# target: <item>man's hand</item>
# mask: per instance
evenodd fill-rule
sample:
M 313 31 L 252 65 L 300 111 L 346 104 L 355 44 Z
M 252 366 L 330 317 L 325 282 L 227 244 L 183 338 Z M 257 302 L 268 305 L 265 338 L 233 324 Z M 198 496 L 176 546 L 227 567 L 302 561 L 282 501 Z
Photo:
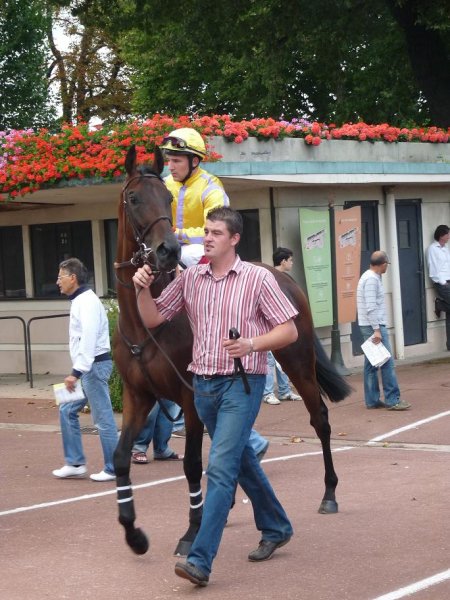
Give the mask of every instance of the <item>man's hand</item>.
M 231 358 L 240 358 L 244 356 L 249 355 L 253 350 L 253 346 L 250 340 L 251 339 L 239 337 L 238 339 L 231 339 L 225 338 L 223 341 L 223 345 L 226 350 Z
M 153 282 L 155 277 L 154 276 L 149 265 L 145 264 L 144 266 L 138 269 L 132 278 L 134 284 L 137 291 L 138 290 L 144 288 L 149 288 Z
M 64 380 L 65 385 L 67 389 L 70 393 L 75 391 L 75 387 L 78 380 L 78 378 L 73 375 L 68 375 Z
M 381 331 L 379 328 L 378 330 L 374 330 L 374 333 L 371 339 L 374 344 L 378 344 L 381 343 L 382 339 L 381 335 Z

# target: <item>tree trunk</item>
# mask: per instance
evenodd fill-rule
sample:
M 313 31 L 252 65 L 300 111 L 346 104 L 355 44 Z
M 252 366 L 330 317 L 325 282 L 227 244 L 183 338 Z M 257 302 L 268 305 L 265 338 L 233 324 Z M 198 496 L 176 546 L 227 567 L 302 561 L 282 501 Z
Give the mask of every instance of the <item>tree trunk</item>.
M 399 4 L 398 0 L 386 0 L 394 18 L 404 33 L 413 72 L 420 90 L 426 99 L 432 124 L 438 126 L 446 128 L 450 125 L 450 59 L 447 47 L 442 38 L 443 31 L 428 29 L 418 21 L 417 9 L 413 0 L 407 0 Z

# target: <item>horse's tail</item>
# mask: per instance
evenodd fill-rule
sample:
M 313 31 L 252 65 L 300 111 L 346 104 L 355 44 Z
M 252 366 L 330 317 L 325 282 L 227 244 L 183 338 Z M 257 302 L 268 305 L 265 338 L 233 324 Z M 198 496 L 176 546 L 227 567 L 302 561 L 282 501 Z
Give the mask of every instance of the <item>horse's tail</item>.
M 316 333 L 314 331 L 314 346 L 316 358 L 316 377 L 321 390 L 332 402 L 338 402 L 350 395 L 353 389 L 341 375 L 337 371 L 335 367 L 327 355 Z

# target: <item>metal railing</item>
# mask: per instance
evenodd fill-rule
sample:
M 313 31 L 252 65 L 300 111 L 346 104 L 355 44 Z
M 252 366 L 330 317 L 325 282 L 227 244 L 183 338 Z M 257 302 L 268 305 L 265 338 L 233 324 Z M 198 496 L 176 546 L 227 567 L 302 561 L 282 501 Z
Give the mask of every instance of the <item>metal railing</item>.
M 49 319 L 65 317 L 69 317 L 70 315 L 69 313 L 64 313 L 66 314 L 49 315 L 34 317 L 30 318 L 27 323 L 26 328 L 26 333 L 27 333 L 26 337 L 28 342 L 26 351 L 28 358 L 28 362 L 29 378 L 30 384 L 30 388 L 33 388 L 32 358 L 31 357 L 31 334 L 30 327 L 31 323 L 37 320 Z
M 23 328 L 24 343 L 25 361 L 26 375 L 27 381 L 30 381 L 30 377 L 31 365 L 29 362 L 28 344 L 27 329 L 25 321 L 22 317 L 18 316 L 0 316 L 0 320 L 15 319 L 19 320 L 22 324 Z

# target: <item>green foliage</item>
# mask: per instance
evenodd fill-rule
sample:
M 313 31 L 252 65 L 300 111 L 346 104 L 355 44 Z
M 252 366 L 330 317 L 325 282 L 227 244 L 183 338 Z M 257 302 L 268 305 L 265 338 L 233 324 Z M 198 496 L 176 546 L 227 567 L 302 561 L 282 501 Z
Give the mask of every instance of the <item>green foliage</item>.
M 48 55 L 45 41 L 49 20 L 46 13 L 46 4 L 44 0 L 0 0 L 0 80 L 1 84 L 0 103 L 0 130 L 11 129 L 21 129 L 31 127 L 50 126 L 54 121 L 54 111 L 49 105 L 49 90 L 46 72 Z
M 114 355 L 113 357 L 113 368 L 109 383 L 109 388 L 112 405 L 115 412 L 122 412 L 123 408 L 122 401 L 123 383 L 114 361 Z M 115 330 L 119 314 L 119 309 L 117 300 L 113 299 L 102 300 L 106 310 L 109 324 L 109 332 L 111 341 Z
M 96 0 L 97 19 L 113 33 L 122 49 L 122 55 L 134 71 L 133 110 L 142 116 L 158 112 L 173 114 L 230 114 L 236 118 L 266 117 L 283 118 L 304 117 L 314 120 L 340 123 L 362 119 L 369 123 L 387 122 L 398 126 L 406 119 L 417 124 L 448 125 L 445 114 L 430 111 L 436 104 L 429 101 L 439 88 L 446 89 L 450 65 L 447 51 L 438 70 L 433 56 L 428 56 L 426 43 L 412 48 L 403 23 L 393 12 L 393 5 L 399 10 L 413 14 L 412 28 L 416 31 L 422 27 L 437 34 L 448 51 L 450 13 L 438 3 L 426 5 L 415 0 L 333 0 L 285 2 L 278 0 L 238 0 L 231 2 L 213 0 L 179 1 L 172 6 L 159 0 L 111 0 Z M 419 53 L 426 54 L 428 78 L 432 83 L 425 90 L 424 75 L 417 59 Z M 445 7 L 449 6 L 449 0 L 442 0 Z

